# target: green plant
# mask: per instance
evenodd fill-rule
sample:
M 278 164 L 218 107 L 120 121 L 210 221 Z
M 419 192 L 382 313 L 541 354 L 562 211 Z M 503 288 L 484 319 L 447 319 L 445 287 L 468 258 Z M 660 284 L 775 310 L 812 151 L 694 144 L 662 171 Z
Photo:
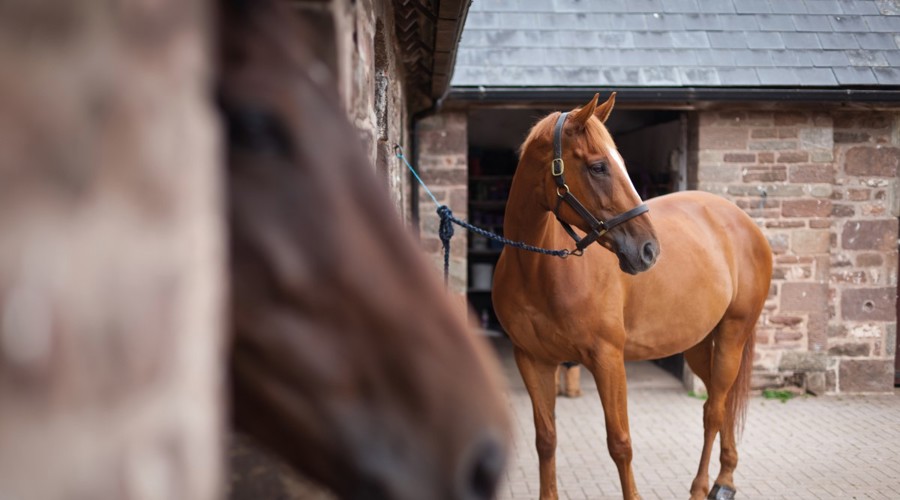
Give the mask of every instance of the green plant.
M 699 394 L 692 390 L 688 392 L 688 396 L 694 398 L 702 400 L 707 400 L 708 398 L 708 394 L 704 393 Z
M 763 398 L 773 400 L 778 400 L 784 403 L 797 396 L 793 392 L 782 390 L 769 389 L 765 389 L 762 393 Z

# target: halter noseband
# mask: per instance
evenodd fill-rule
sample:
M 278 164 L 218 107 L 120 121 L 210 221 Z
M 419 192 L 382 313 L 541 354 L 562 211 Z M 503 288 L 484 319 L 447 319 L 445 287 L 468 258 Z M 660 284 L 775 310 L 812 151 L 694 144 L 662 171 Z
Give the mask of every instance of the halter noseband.
M 585 248 L 599 239 L 613 228 L 648 211 L 649 207 L 643 203 L 621 214 L 617 215 L 606 221 L 601 221 L 594 217 L 569 190 L 564 178 L 564 162 L 562 158 L 562 131 L 569 112 L 562 112 L 555 124 L 553 142 L 554 157 L 551 164 L 551 172 L 557 187 L 557 193 L 558 199 L 556 207 L 553 212 L 559 222 L 567 233 L 572 237 L 576 244 L 576 249 L 571 254 L 582 255 Z M 589 226 L 591 230 L 585 237 L 579 238 L 571 226 L 560 218 L 559 213 L 560 204 L 564 201 L 569 204 L 582 218 Z

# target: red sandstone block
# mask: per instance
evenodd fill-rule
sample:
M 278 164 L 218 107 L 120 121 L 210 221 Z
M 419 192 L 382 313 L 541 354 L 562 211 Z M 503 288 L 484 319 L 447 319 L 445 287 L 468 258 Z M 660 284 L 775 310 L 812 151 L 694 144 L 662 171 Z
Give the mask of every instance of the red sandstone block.
M 790 174 L 789 178 L 790 182 L 799 183 L 833 183 L 835 179 L 834 168 L 831 164 L 809 164 L 807 165 L 792 165 L 790 168 Z
M 798 130 L 795 128 L 778 128 L 778 138 L 798 138 Z
M 871 347 L 869 343 L 855 342 L 844 343 L 833 345 L 828 351 L 829 356 L 851 357 L 866 357 L 870 355 Z
M 779 208 L 781 203 L 779 200 L 767 198 L 740 198 L 735 200 L 735 204 L 740 208 L 745 209 Z
M 825 217 L 831 214 L 832 210 L 832 202 L 829 200 L 785 200 L 782 205 L 782 215 L 786 217 Z
M 834 204 L 832 210 L 832 217 L 840 217 L 844 218 L 849 217 L 853 217 L 855 214 L 855 210 L 854 206 L 850 205 L 838 204 Z
M 804 124 L 808 123 L 810 116 L 804 113 L 786 112 L 775 113 L 774 118 L 774 124 L 777 126 L 786 126 Z
M 813 257 L 806 256 L 788 255 L 776 257 L 776 263 L 783 264 L 808 264 L 814 261 Z
M 867 143 L 870 138 L 870 134 L 863 132 L 843 132 L 835 131 L 834 133 L 833 140 L 835 144 L 858 143 Z
M 892 123 L 892 113 L 882 113 L 867 111 L 865 112 L 855 112 L 835 115 L 834 124 L 834 129 L 849 129 L 853 130 L 864 129 L 877 129 L 890 128 Z
M 794 151 L 790 152 L 783 152 L 779 153 L 777 161 L 780 163 L 800 163 L 808 161 L 809 156 L 807 152 L 803 151 Z
M 742 177 L 743 182 L 747 183 L 770 182 L 782 182 L 787 180 L 787 169 L 783 166 L 774 166 L 770 167 L 748 167 L 744 169 L 744 173 Z
M 786 316 L 781 315 L 777 316 L 772 316 L 768 318 L 768 322 L 774 324 L 785 326 L 795 326 L 800 324 L 804 320 L 800 317 L 794 316 Z
M 812 254 L 827 253 L 830 248 L 830 234 L 828 231 L 816 230 L 798 230 L 792 232 L 792 237 L 791 248 L 795 254 Z
M 421 174 L 423 180 L 430 185 L 446 186 L 461 185 L 465 185 L 468 178 L 468 171 L 465 169 L 451 169 L 449 170 L 424 170 Z
M 775 155 L 773 152 L 757 152 L 758 163 L 774 163 Z
M 852 220 L 844 223 L 841 238 L 841 244 L 844 249 L 853 250 L 891 251 L 896 249 L 898 230 L 898 219 L 884 219 L 882 220 Z
M 845 359 L 840 362 L 839 376 L 840 390 L 844 392 L 888 392 L 892 390 L 894 373 L 893 360 L 851 360 Z
M 752 163 L 756 161 L 756 155 L 753 153 L 726 153 L 723 158 L 725 162 L 742 163 Z
M 882 254 L 876 253 L 862 253 L 857 255 L 856 260 L 856 265 L 859 267 L 874 267 L 881 266 L 884 261 Z
M 829 293 L 827 284 L 819 283 L 787 282 L 782 285 L 781 307 L 781 311 L 796 311 L 801 312 L 805 311 L 810 312 L 827 310 Z
M 844 289 L 841 294 L 841 316 L 843 320 L 868 321 L 896 321 L 896 305 L 895 305 L 897 289 L 893 287 L 877 288 Z
M 446 130 L 420 131 L 420 153 L 423 155 L 466 154 L 468 146 L 466 130 L 444 129 Z
M 741 128 L 717 127 L 710 127 L 708 128 L 702 128 L 700 132 L 699 143 L 700 149 L 723 150 L 738 150 L 747 148 L 748 138 L 748 133 L 747 129 Z
M 777 331 L 774 336 L 776 344 L 789 343 L 793 343 L 798 341 L 803 338 L 803 333 L 796 331 Z
M 864 201 L 870 199 L 872 190 L 870 189 L 854 189 L 852 188 L 847 190 L 847 199 L 851 201 Z
M 766 221 L 765 227 L 769 228 L 778 229 L 782 229 L 801 228 L 806 226 L 806 222 L 799 220 L 779 220 L 775 221 Z
M 798 144 L 797 141 L 791 140 L 759 140 L 749 143 L 749 150 L 770 150 L 775 151 L 794 150 L 798 148 Z
M 892 177 L 900 175 L 900 148 L 888 147 L 854 147 L 847 151 L 845 162 L 845 171 L 851 175 L 886 177 Z
M 829 312 L 813 312 L 808 315 L 807 320 L 807 330 L 808 348 L 814 352 L 819 352 L 825 349 L 828 342 L 827 337 L 827 333 L 830 316 Z
M 751 132 L 751 138 L 758 139 L 769 139 L 778 137 L 777 130 L 770 128 L 764 128 L 762 129 L 753 129 Z

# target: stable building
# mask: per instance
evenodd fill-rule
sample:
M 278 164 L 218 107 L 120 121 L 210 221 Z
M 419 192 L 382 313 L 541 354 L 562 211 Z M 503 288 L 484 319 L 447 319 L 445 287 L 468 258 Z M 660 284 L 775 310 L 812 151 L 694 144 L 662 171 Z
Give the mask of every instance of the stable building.
M 646 198 L 684 189 L 706 190 L 733 201 L 757 222 L 769 239 L 775 258 L 773 285 L 757 330 L 756 387 L 800 386 L 814 393 L 866 393 L 891 391 L 900 368 L 897 359 L 898 216 L 900 212 L 900 37 L 900 11 L 894 3 L 875 1 L 743 0 L 560 2 L 483 0 L 472 4 L 457 55 L 454 76 L 439 113 L 423 119 L 419 125 L 417 159 L 426 181 L 455 214 L 494 231 L 501 231 L 506 196 L 517 162 L 517 150 L 532 124 L 547 113 L 584 104 L 596 92 L 617 91 L 617 106 L 608 124 L 641 195 Z M 472 235 L 454 238 L 450 283 L 456 292 L 466 294 L 486 330 L 499 330 L 490 302 L 490 274 L 500 248 Z M 438 258 L 437 217 L 421 198 L 418 213 L 424 246 Z M 680 371 L 682 362 L 669 360 Z

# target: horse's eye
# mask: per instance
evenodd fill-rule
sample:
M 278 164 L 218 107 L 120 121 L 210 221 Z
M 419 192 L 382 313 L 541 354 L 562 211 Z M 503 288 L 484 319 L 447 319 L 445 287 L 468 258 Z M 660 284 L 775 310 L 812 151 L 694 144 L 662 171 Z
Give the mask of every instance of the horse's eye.
M 592 174 L 599 175 L 608 174 L 608 167 L 606 161 L 600 161 L 589 166 L 589 170 Z

